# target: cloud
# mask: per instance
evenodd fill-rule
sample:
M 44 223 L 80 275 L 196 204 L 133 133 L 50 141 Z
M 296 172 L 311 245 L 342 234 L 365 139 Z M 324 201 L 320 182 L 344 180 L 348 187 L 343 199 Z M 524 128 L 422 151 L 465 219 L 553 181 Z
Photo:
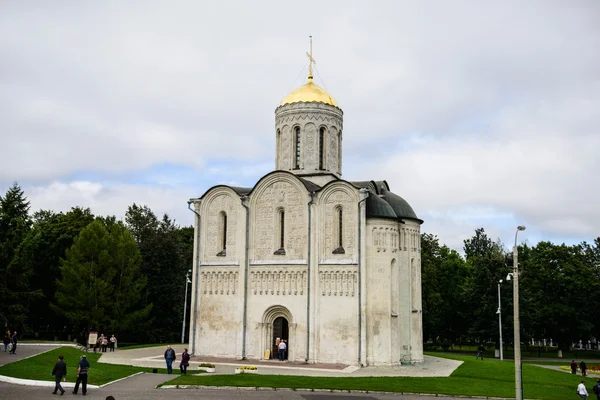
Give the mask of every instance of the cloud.
M 306 62 L 307 36 L 313 34 L 318 83 L 328 89 L 344 110 L 344 179 L 387 179 L 393 190 L 406 198 L 425 221 L 424 230 L 439 229 L 441 239 L 457 246 L 482 223 L 490 232 L 509 239 L 516 224 L 526 223 L 531 237 L 576 240 L 598 236 L 600 191 L 597 184 L 600 114 L 600 49 L 599 3 L 594 0 L 581 1 L 575 6 L 557 0 L 525 2 L 434 1 L 413 3 L 342 1 L 285 4 L 273 1 L 246 3 L 184 1 L 129 3 L 107 1 L 102 3 L 70 2 L 58 4 L 7 2 L 0 17 L 0 182 L 1 188 L 16 180 L 32 190 L 32 204 L 67 209 L 75 205 L 92 205 L 95 213 L 119 214 L 134 201 L 178 213 L 182 203 L 216 183 L 231 182 L 249 187 L 274 165 L 274 110 L 288 90 L 301 85 L 305 77 L 293 80 Z

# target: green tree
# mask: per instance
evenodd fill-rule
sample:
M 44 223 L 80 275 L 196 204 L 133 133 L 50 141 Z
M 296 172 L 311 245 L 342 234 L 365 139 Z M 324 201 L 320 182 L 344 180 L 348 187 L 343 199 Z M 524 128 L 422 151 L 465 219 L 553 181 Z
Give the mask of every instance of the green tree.
M 29 315 L 28 322 L 32 329 L 42 338 L 52 339 L 56 336 L 65 339 L 70 330 L 68 323 L 60 314 L 56 314 L 50 305 L 54 298 L 56 290 L 56 280 L 61 277 L 60 260 L 65 257 L 66 250 L 72 246 L 74 239 L 94 218 L 90 210 L 75 207 L 65 214 L 42 210 L 35 212 L 33 218 L 33 226 L 21 245 L 21 252 L 22 260 L 33 273 L 31 281 L 31 287 L 41 290 L 42 295 L 33 302 Z
M 31 228 L 31 220 L 29 213 L 30 205 L 18 183 L 14 183 L 4 196 L 0 196 L 0 311 L 3 315 L 4 323 L 22 331 L 28 312 L 30 303 L 39 293 L 30 289 L 31 270 L 27 267 L 27 263 L 21 262 L 23 258 L 19 253 L 21 244 Z
M 501 243 L 494 242 L 488 237 L 483 228 L 478 228 L 473 237 L 464 241 L 464 248 L 469 278 L 467 282 L 467 302 L 462 312 L 470 327 L 470 337 L 480 342 L 498 338 L 498 323 L 496 312 L 498 307 L 497 290 L 498 281 L 506 276 L 508 269 L 505 265 L 503 250 Z
M 144 324 L 148 319 L 152 305 L 145 302 L 146 279 L 140 272 L 141 257 L 134 238 L 124 225 L 113 218 L 98 218 L 81 231 L 75 239 L 71 248 L 66 251 L 66 256 L 61 265 L 62 278 L 57 281 L 56 303 L 53 308 L 64 315 L 74 325 L 83 331 L 87 328 L 104 330 L 111 328 L 118 334 L 134 331 L 139 324 Z
M 159 220 L 149 207 L 134 204 L 128 208 L 126 215 L 126 224 L 136 239 L 142 255 L 142 271 L 148 278 L 148 293 L 154 304 L 153 314 L 154 324 L 145 338 L 150 341 L 171 341 L 179 337 L 182 324 L 182 311 L 184 301 L 185 279 L 187 271 L 191 266 L 193 239 L 193 229 L 189 228 L 183 231 L 166 214 Z
M 458 312 L 465 308 L 465 288 L 468 272 L 465 261 L 457 252 L 439 244 L 439 240 L 436 236 L 429 234 L 422 234 L 422 283 L 424 340 L 453 344 L 457 342 L 459 338 L 466 335 L 468 328 L 464 315 Z
M 524 331 L 528 331 L 537 338 L 553 339 L 561 349 L 568 349 L 572 341 L 582 340 L 586 342 L 591 336 L 596 323 L 593 312 L 594 307 L 589 307 L 590 303 L 594 305 L 600 291 L 600 283 L 592 265 L 586 257 L 584 248 L 580 245 L 574 246 L 558 245 L 547 242 L 539 242 L 535 247 L 523 249 L 524 257 L 520 258 L 521 270 L 520 282 L 522 326 Z

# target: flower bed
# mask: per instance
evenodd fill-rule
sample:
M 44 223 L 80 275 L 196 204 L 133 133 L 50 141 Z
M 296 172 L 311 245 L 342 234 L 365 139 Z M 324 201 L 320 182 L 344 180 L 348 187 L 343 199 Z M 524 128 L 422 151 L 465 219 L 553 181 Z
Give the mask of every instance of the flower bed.
M 255 366 L 240 366 L 235 369 L 235 374 L 256 374 L 257 372 L 257 367 Z
M 600 375 L 600 366 L 593 365 L 595 366 L 588 366 L 586 370 L 587 374 L 590 375 L 588 374 Z M 571 371 L 571 370 L 570 366 L 560 366 L 560 369 L 566 371 Z M 577 370 L 577 374 L 581 374 L 581 370 L 578 366 Z
M 216 371 L 215 366 L 214 364 L 210 363 L 201 363 L 198 368 L 199 370 L 211 373 L 213 373 Z

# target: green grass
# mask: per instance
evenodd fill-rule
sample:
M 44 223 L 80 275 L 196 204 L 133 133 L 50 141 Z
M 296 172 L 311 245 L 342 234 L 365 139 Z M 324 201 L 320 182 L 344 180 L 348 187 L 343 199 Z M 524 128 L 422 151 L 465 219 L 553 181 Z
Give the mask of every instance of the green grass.
M 86 353 L 72 347 L 61 347 L 24 360 L 13 362 L 0 367 L 0 375 L 8 376 L 17 378 L 47 381 L 55 381 L 51 373 L 59 355 L 63 355 L 64 359 L 67 364 L 67 382 L 75 382 L 77 369 L 77 365 L 82 354 L 86 354 L 88 360 L 91 366 L 89 372 L 89 379 L 88 383 L 94 385 L 100 385 L 140 372 L 152 372 L 152 368 L 148 368 L 129 366 L 98 363 L 101 354 L 90 352 Z M 159 369 L 159 373 L 166 373 L 166 368 L 164 369 Z
M 419 378 L 409 377 L 314 377 L 271 375 L 231 375 L 181 376 L 164 384 L 167 385 L 246 386 L 292 388 L 338 389 L 459 395 L 484 396 L 511 398 L 515 397 L 514 372 L 514 363 L 490 359 L 476 361 L 473 356 L 435 353 L 427 353 L 435 356 L 465 361 L 450 377 Z M 523 366 L 524 398 L 559 400 L 573 397 L 577 385 L 582 377 L 525 364 Z M 596 379 L 587 378 L 587 385 L 590 389 Z

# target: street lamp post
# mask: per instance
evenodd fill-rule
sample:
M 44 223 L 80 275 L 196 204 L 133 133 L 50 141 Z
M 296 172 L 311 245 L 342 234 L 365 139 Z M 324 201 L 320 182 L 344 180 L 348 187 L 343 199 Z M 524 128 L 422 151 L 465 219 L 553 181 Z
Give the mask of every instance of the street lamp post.
M 522 373 L 521 353 L 520 344 L 520 331 L 519 308 L 519 287 L 518 283 L 519 271 L 518 257 L 517 238 L 519 231 L 523 231 L 527 228 L 521 225 L 517 227 L 515 235 L 515 241 L 513 249 L 513 269 L 514 287 L 513 293 L 514 313 L 514 350 L 516 398 L 518 400 L 523 400 Z
M 185 334 L 186 316 L 187 298 L 187 294 L 188 284 L 192 282 L 189 278 L 191 271 L 192 270 L 188 270 L 186 275 L 185 292 L 184 305 L 183 312 L 183 316 L 182 335 L 181 342 L 183 345 L 185 338 Z
M 500 288 L 501 284 L 503 281 L 501 278 L 498 283 L 498 309 L 496 314 L 498 314 L 499 322 L 499 332 L 500 348 L 499 346 L 500 354 L 500 360 L 503 360 L 503 349 L 502 328 L 501 307 L 501 299 Z

